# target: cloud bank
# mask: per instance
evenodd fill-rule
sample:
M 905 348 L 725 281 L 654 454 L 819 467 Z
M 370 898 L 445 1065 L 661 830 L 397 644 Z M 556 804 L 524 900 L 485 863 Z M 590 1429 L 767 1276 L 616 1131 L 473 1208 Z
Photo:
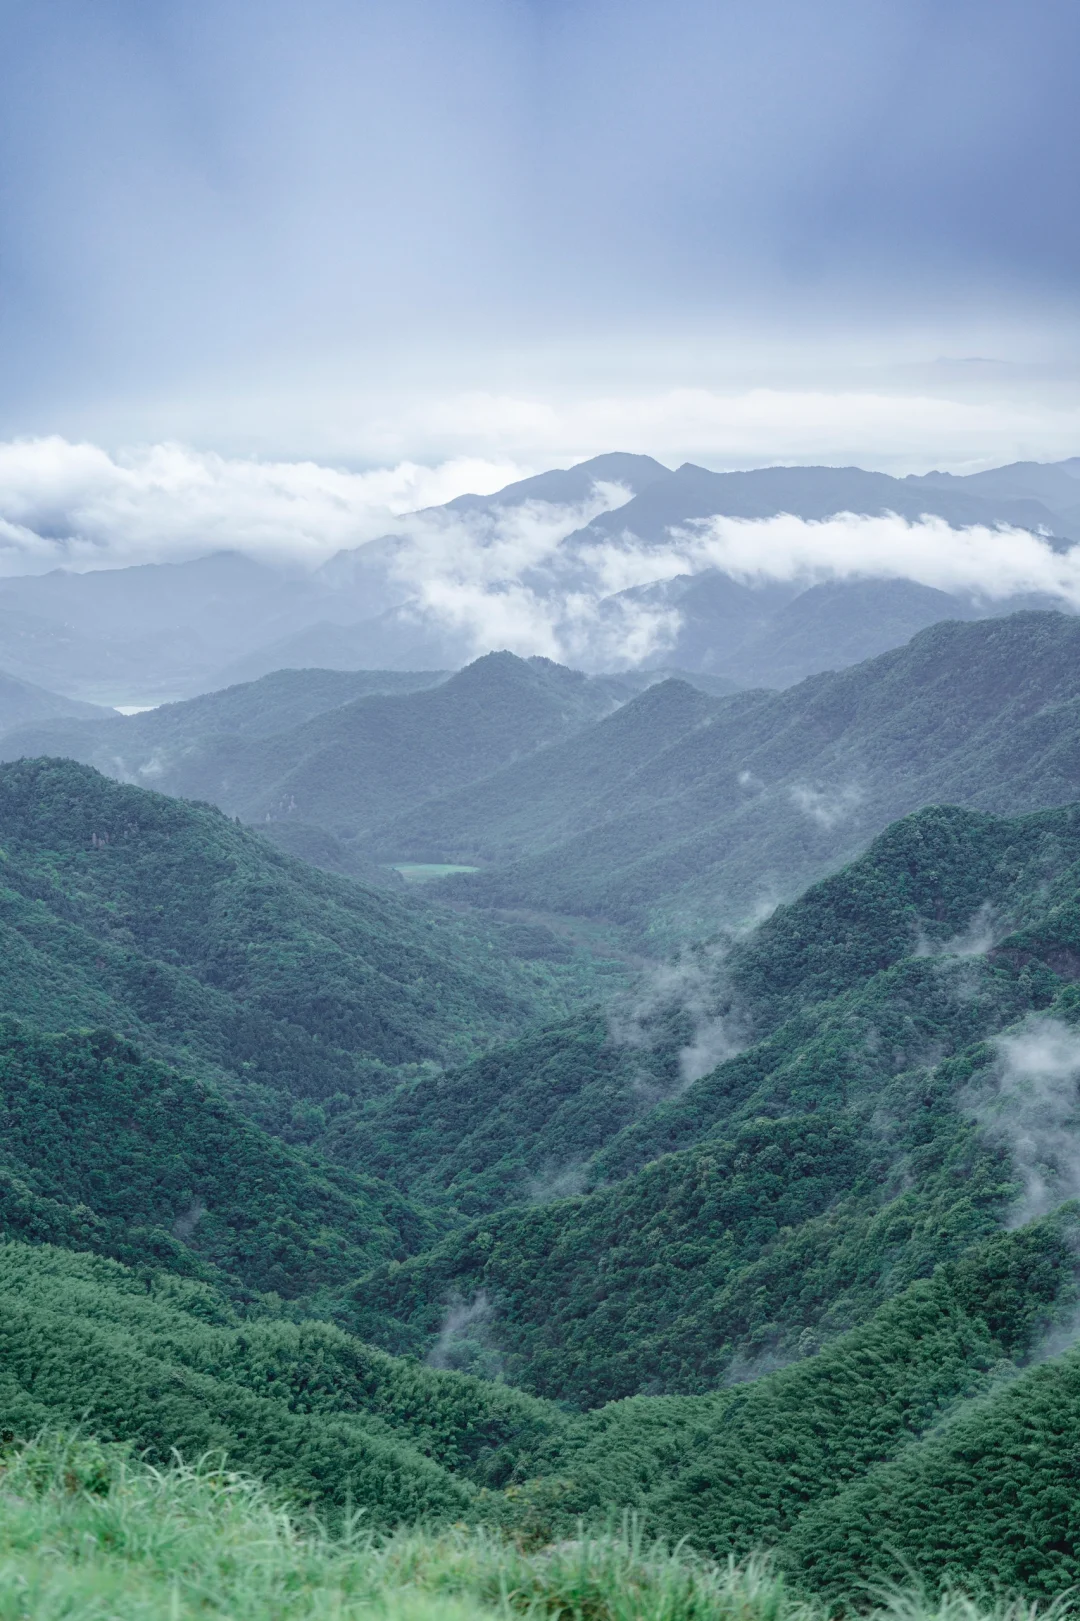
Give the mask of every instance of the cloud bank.
M 443 513 L 407 524 L 387 566 L 401 588 L 414 593 L 417 614 L 455 631 L 467 657 L 497 647 L 597 668 L 624 668 L 662 655 L 674 645 L 682 619 L 677 605 L 634 597 L 633 590 L 715 568 L 751 585 L 784 580 L 806 586 L 828 581 L 903 578 L 990 604 L 1024 593 L 1040 593 L 1080 609 L 1080 547 L 1060 554 L 1043 538 L 1024 530 L 972 527 L 957 531 L 933 516 L 913 523 L 894 515 L 875 517 L 845 514 L 816 523 L 787 515 L 763 520 L 713 519 L 669 533 L 660 544 L 651 544 L 628 532 L 615 538 L 587 528 L 588 509 L 532 503 L 511 512 L 470 516 Z M 817 804 L 808 789 L 800 808 L 829 826 L 853 809 L 851 800 Z M 617 507 L 618 493 L 609 487 L 598 491 L 594 509 Z M 573 533 L 572 548 L 562 544 Z
M 266 560 L 315 566 L 340 549 L 359 545 L 392 528 L 401 513 L 445 502 L 467 491 L 488 493 L 523 475 L 523 468 L 509 461 L 462 457 L 431 468 L 407 461 L 367 472 L 344 471 L 309 461 L 270 461 L 226 457 L 164 442 L 112 455 L 97 446 L 50 436 L 0 443 L 0 574 L 21 574 L 58 566 L 84 568 L 176 560 L 223 549 L 237 550 Z
M 411 461 L 362 472 L 315 463 L 231 458 L 164 443 L 113 455 L 93 445 L 53 437 L 0 443 L 0 575 L 37 572 L 59 565 L 86 568 L 183 559 L 226 548 L 305 572 L 340 552 L 386 583 L 403 619 L 443 634 L 463 660 L 497 647 L 589 666 L 615 668 L 662 656 L 674 643 L 681 624 L 679 608 L 659 594 L 635 598 L 634 591 L 714 568 L 747 583 L 903 578 L 992 604 L 1020 593 L 1042 593 L 1080 609 L 1080 547 L 1060 553 L 1042 536 L 1011 528 L 950 528 L 942 519 L 843 514 L 818 522 L 782 515 L 759 521 L 716 517 L 671 530 L 658 542 L 588 527 L 597 514 L 619 507 L 630 493 L 616 484 L 597 484 L 588 500 L 565 507 L 535 500 L 511 507 L 445 511 L 441 504 L 466 491 L 489 494 L 527 470 L 507 462 L 463 458 L 428 468 Z

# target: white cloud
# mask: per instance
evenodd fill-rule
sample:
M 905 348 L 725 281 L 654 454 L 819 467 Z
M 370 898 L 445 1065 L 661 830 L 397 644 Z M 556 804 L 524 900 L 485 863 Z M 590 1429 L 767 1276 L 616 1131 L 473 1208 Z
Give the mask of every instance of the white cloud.
M 1014 1226 L 1039 1217 L 1066 1200 L 1080 1196 L 1080 1033 L 1057 1019 L 1033 1017 L 1015 1033 L 997 1039 L 998 1062 L 986 1088 L 966 1101 L 968 1110 L 990 1140 L 1005 1145 L 1024 1184 L 1024 1194 L 1011 1215 Z
M 338 549 L 358 545 L 394 527 L 396 516 L 420 507 L 442 503 L 466 491 L 489 493 L 524 473 L 518 464 L 464 457 L 429 468 L 410 462 L 366 472 L 343 471 L 315 463 L 229 458 L 172 444 L 158 444 L 112 455 L 92 444 L 74 443 L 55 436 L 0 443 L 0 573 L 17 574 L 59 564 L 86 567 L 167 560 L 234 548 L 263 558 L 317 564 Z
M 851 817 L 857 809 L 863 797 L 862 790 L 855 785 L 823 790 L 807 785 L 793 785 L 789 791 L 791 800 L 799 810 L 825 830 L 830 830 Z
M 441 455 L 459 454 L 481 443 L 490 452 L 526 460 L 578 461 L 616 446 L 673 461 L 694 460 L 710 467 L 729 468 L 793 462 L 852 463 L 897 473 L 938 467 L 960 472 L 1022 459 L 1051 460 L 1072 456 L 1080 443 L 1080 407 L 1073 400 L 1002 395 L 1009 381 L 995 372 L 990 385 L 982 378 L 980 397 L 947 394 L 894 387 L 717 387 L 627 388 L 612 393 L 559 398 L 476 391 L 415 404 L 379 426 L 383 450 L 420 445 Z M 366 412 L 360 407 L 353 428 L 359 442 L 367 442 Z

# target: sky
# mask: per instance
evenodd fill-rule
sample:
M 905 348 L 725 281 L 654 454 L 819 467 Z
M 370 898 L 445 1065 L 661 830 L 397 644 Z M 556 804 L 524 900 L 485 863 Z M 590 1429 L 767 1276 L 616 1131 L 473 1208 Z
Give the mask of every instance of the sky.
M 1074 82 L 1080 11 L 1070 0 L 517 0 L 12 0 L 0 3 L 0 440 L 61 441 L 115 455 L 145 455 L 152 446 L 409 478 L 427 468 L 437 488 L 496 487 L 506 477 L 621 448 L 723 468 L 784 461 L 857 462 L 895 472 L 1063 457 L 1080 451 L 1080 143 Z

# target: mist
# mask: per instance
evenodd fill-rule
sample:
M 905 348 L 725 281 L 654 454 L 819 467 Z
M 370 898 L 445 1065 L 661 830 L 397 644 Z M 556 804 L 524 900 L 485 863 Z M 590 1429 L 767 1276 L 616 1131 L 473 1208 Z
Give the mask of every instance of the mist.
M 1015 1032 L 996 1039 L 997 1062 L 978 1095 L 968 1099 L 967 1110 L 988 1140 L 1006 1147 L 1023 1185 L 1023 1193 L 1010 1213 L 1009 1226 L 1018 1227 L 1048 1213 L 1063 1202 L 1080 1196 L 1080 1032 L 1057 1019 L 1033 1017 Z

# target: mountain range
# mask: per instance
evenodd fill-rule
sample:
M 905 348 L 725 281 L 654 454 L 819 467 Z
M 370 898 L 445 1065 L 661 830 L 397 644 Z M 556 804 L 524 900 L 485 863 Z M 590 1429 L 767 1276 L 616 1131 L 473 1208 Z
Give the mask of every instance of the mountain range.
M 192 696 L 289 668 L 452 669 L 499 647 L 499 591 L 525 588 L 542 618 L 560 620 L 555 599 L 589 578 L 595 548 L 634 549 L 645 579 L 625 590 L 600 588 L 589 623 L 568 622 L 578 661 L 592 670 L 645 664 L 714 672 L 742 686 L 778 686 L 882 652 L 939 619 L 1063 605 L 1052 600 L 942 592 L 910 580 L 737 579 L 709 569 L 673 578 L 663 555 L 670 536 L 713 516 L 756 521 L 785 513 L 813 522 L 839 514 L 936 516 L 952 527 L 1010 525 L 1036 531 L 1061 550 L 1080 537 L 1076 459 L 1056 464 L 1023 463 L 963 477 L 936 473 L 900 479 L 856 468 L 776 467 L 720 474 L 688 463 L 671 472 L 648 456 L 612 454 L 519 482 L 489 496 L 465 496 L 400 520 L 394 533 L 339 553 L 311 571 L 276 567 L 227 551 L 183 562 L 81 572 L 62 570 L 0 581 L 0 671 L 73 699 L 134 708 Z M 425 598 L 424 544 L 437 542 L 435 555 L 469 554 L 478 560 L 491 537 L 531 523 L 549 526 L 557 542 L 540 564 L 522 562 L 489 584 L 490 611 L 476 623 Z M 629 631 L 644 610 L 664 612 L 665 635 L 644 650 Z
M 64 754 L 125 780 L 215 804 L 316 865 L 384 886 L 400 885 L 398 867 L 474 869 L 435 880 L 441 899 L 474 908 L 600 922 L 635 950 L 664 951 L 745 922 L 851 856 L 890 821 L 926 803 L 952 802 L 1008 814 L 1069 802 L 1079 793 L 1080 622 L 1068 615 L 1029 611 L 1007 617 L 936 624 L 896 650 L 836 673 L 818 674 L 786 689 L 717 693 L 715 679 L 649 673 L 591 678 L 544 660 L 491 654 L 451 676 L 294 671 L 138 716 L 49 722 L 0 735 L 0 759 Z

